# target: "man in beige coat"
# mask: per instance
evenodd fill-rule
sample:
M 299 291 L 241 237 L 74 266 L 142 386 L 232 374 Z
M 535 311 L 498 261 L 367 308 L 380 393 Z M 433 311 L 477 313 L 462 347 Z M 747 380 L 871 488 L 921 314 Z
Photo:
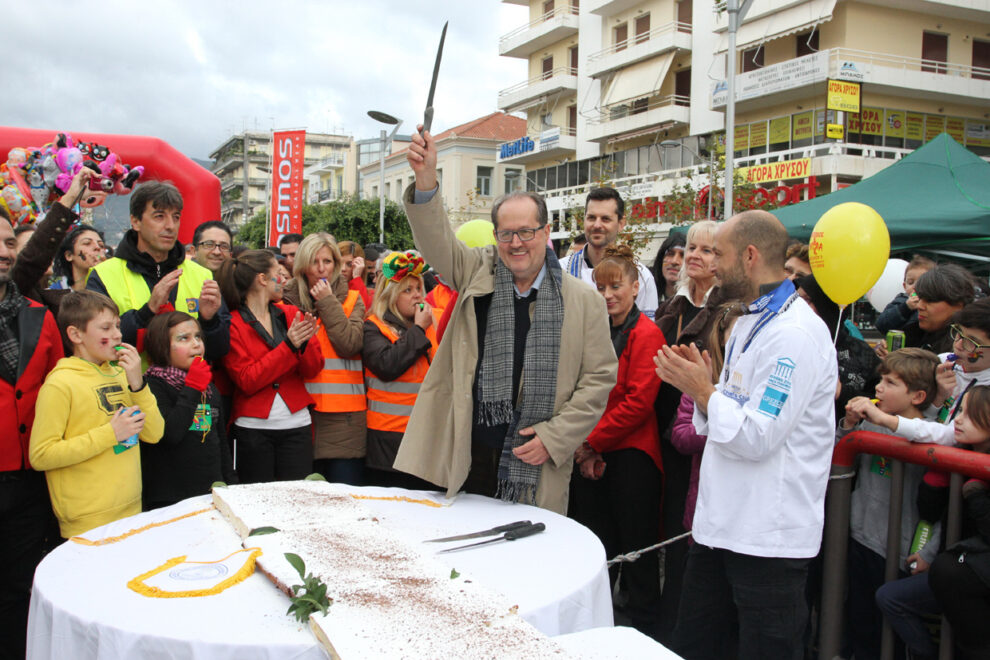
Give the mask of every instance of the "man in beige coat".
M 405 205 L 417 248 L 459 293 L 443 339 L 421 389 L 393 467 L 447 488 L 450 496 L 462 490 L 528 503 L 565 514 L 574 452 L 598 422 L 616 378 L 617 367 L 603 297 L 562 270 L 548 245 L 547 206 L 537 194 L 515 193 L 497 201 L 492 214 L 498 245 L 471 249 L 454 237 L 437 191 L 436 148 L 431 134 L 414 134 L 407 158 L 417 178 L 404 194 Z

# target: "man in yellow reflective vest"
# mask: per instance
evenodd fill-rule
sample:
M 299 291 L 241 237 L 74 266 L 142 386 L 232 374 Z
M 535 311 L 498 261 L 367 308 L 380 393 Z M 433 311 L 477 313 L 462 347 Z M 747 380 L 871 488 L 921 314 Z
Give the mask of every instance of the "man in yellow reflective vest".
M 229 346 L 229 313 L 223 303 L 218 286 L 209 270 L 192 261 L 186 261 L 184 248 L 177 240 L 183 202 L 181 194 L 171 182 L 152 181 L 137 187 L 130 198 L 130 214 L 131 230 L 126 232 L 113 257 L 93 268 L 88 276 L 86 288 L 109 296 L 119 307 L 123 340 L 142 349 L 144 331 L 155 314 L 172 309 L 185 312 L 199 319 L 203 331 L 207 359 L 214 363 L 227 353 Z

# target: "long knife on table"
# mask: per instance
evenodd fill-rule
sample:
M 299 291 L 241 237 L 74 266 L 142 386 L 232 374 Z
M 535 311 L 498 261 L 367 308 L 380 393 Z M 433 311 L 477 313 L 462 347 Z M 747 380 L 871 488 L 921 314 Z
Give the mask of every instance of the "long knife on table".
M 448 542 L 478 538 L 482 538 L 488 536 L 495 536 L 510 531 L 527 527 L 532 524 L 530 521 L 526 520 L 506 524 L 494 527 L 489 529 L 476 532 L 435 539 L 425 540 L 424 543 L 437 543 Z
M 475 543 L 439 551 L 435 554 L 444 554 L 468 549 L 484 545 L 506 541 L 512 541 L 539 533 L 545 530 L 545 523 L 536 523 L 524 527 L 508 531 L 496 538 Z
M 434 112 L 433 104 L 435 92 L 447 29 L 449 21 L 444 24 L 436 56 L 434 69 L 430 88 L 426 106 L 424 113 L 423 128 L 421 134 L 431 129 Z

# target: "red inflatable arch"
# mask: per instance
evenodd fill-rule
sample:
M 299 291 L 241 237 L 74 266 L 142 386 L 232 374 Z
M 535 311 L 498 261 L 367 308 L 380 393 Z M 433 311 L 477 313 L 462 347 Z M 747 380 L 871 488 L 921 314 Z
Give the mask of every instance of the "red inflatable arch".
M 94 142 L 108 147 L 115 152 L 129 165 L 142 165 L 145 169 L 141 181 L 156 179 L 173 181 L 183 196 L 183 211 L 178 240 L 185 244 L 190 243 L 196 226 L 205 221 L 220 219 L 220 198 L 221 184 L 217 177 L 161 139 L 144 136 L 87 133 L 71 131 L 0 127 L 0 162 L 5 162 L 8 151 L 15 147 L 39 147 L 52 141 L 58 132 L 67 132 L 76 141 Z

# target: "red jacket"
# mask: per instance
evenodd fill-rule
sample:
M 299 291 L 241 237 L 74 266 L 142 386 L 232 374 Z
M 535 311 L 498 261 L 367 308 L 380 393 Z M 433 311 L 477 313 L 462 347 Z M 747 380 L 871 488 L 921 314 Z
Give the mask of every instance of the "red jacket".
M 609 395 L 605 412 L 587 439 L 593 449 L 600 453 L 622 449 L 633 448 L 643 451 L 652 458 L 658 469 L 662 470 L 657 419 L 654 410 L 654 404 L 661 382 L 655 372 L 654 358 L 661 347 L 666 343 L 662 333 L 652 320 L 642 313 L 630 332 L 627 343 L 618 362 L 617 382 Z
M 28 449 L 38 392 L 48 373 L 63 356 L 63 347 L 60 334 L 52 315 L 43 305 L 28 299 L 28 305 L 20 310 L 17 321 L 19 340 L 19 352 L 18 377 L 14 386 L 0 378 L 0 472 L 29 469 Z
M 318 341 L 309 341 L 302 352 L 294 352 L 284 340 L 275 349 L 270 348 L 254 328 L 245 320 L 238 309 L 231 314 L 230 337 L 230 350 L 224 359 L 224 366 L 234 385 L 232 421 L 242 416 L 267 418 L 276 393 L 280 395 L 291 412 L 295 413 L 314 403 L 305 388 L 304 379 L 312 379 L 322 369 L 323 359 Z M 277 304 L 272 309 L 273 323 L 285 323 L 288 328 L 287 320 L 294 318 L 298 311 L 296 307 L 286 304 Z M 284 320 L 274 318 L 280 313 Z

